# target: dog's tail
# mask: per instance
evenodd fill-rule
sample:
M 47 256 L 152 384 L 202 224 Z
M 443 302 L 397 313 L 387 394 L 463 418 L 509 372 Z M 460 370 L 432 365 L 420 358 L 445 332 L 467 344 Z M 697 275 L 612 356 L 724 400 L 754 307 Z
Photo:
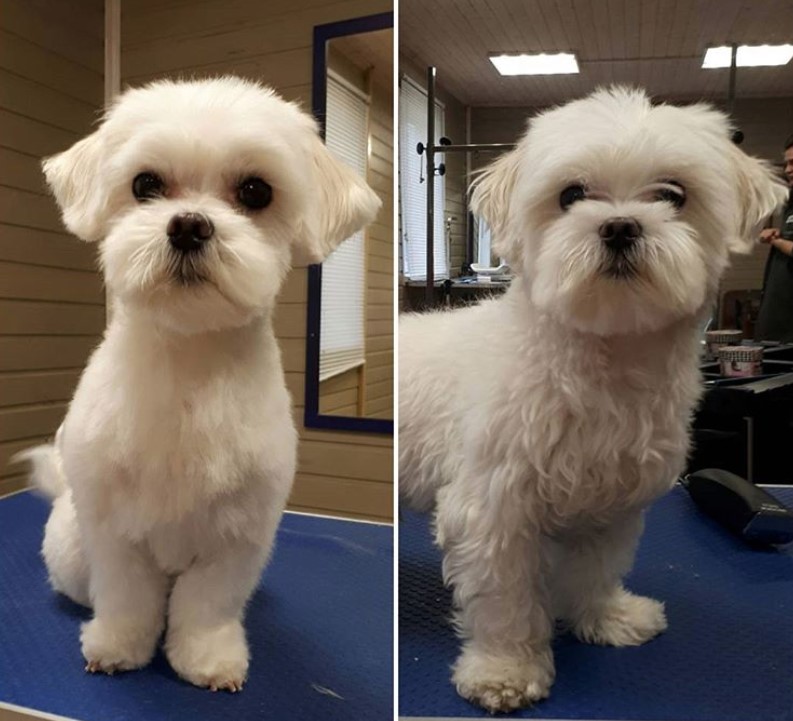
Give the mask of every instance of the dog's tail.
M 12 457 L 11 462 L 23 462 L 27 461 L 31 463 L 30 481 L 34 488 L 52 501 L 66 491 L 68 487 L 58 448 L 58 442 L 61 432 L 60 427 L 54 443 L 41 445 L 19 452 Z

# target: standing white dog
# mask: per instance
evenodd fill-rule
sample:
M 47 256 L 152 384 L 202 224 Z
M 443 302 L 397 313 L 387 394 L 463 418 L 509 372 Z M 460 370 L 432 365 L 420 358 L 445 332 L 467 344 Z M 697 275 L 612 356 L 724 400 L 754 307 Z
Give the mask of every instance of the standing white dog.
M 34 462 L 33 480 L 55 498 L 42 549 L 54 588 L 94 610 L 94 618 L 83 626 L 81 640 L 88 671 L 112 672 L 142 667 L 151 660 L 167 618 L 166 653 L 175 671 L 195 685 L 239 691 L 246 677 L 249 657 L 242 621 L 244 608 L 266 562 L 293 479 L 296 457 L 296 434 L 271 317 L 279 289 L 292 263 L 319 262 L 341 241 L 373 218 L 381 202 L 362 180 L 327 152 L 311 118 L 267 88 L 228 76 L 209 81 L 161 82 L 127 92 L 110 108 L 100 128 L 67 151 L 44 161 L 44 170 L 70 231 L 86 241 L 101 241 L 101 264 L 114 300 L 113 320 L 83 375 L 55 444 L 26 452 Z
M 402 494 L 419 509 L 435 506 L 435 530 L 444 554 L 443 579 L 453 585 L 457 624 L 465 644 L 452 672 L 458 693 L 492 711 L 510 710 L 546 697 L 555 675 L 550 643 L 556 619 L 565 620 L 582 641 L 619 646 L 641 644 L 667 627 L 662 603 L 627 592 L 620 581 L 632 565 L 646 506 L 669 489 L 684 468 L 691 416 L 702 389 L 698 369 L 700 332 L 731 252 L 751 249 L 751 230 L 784 199 L 786 191 L 766 166 L 731 144 L 728 118 L 707 106 L 653 106 L 642 92 L 614 87 L 537 116 L 515 150 L 495 162 L 474 184 L 472 206 L 492 226 L 495 251 L 507 259 L 516 275 L 506 296 L 460 311 L 403 317 L 400 327 L 400 473 Z

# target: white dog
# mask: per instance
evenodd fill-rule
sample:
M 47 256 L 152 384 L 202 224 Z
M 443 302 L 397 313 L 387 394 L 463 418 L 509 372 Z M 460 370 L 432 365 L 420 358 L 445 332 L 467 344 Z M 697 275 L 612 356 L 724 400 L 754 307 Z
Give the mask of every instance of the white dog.
M 731 252 L 752 248 L 751 230 L 784 199 L 786 191 L 766 167 L 731 144 L 728 118 L 707 106 L 653 106 L 643 92 L 613 87 L 537 116 L 515 149 L 496 162 L 475 181 L 471 205 L 492 227 L 496 252 L 507 259 L 516 275 L 505 297 L 462 310 L 404 317 L 400 327 L 400 474 L 402 495 L 417 508 L 435 507 L 436 539 L 444 551 L 443 578 L 453 586 L 457 625 L 465 643 L 452 671 L 458 693 L 492 711 L 510 710 L 546 697 L 555 675 L 550 643 L 556 619 L 565 621 L 582 641 L 619 646 L 641 644 L 667 627 L 662 603 L 630 594 L 620 582 L 632 564 L 646 506 L 669 489 L 684 468 L 691 416 L 702 389 L 698 369 L 700 334 Z
M 241 690 L 250 660 L 241 618 L 268 556 L 293 479 L 296 459 L 296 434 L 271 318 L 279 289 L 292 263 L 320 262 L 337 244 L 373 218 L 381 202 L 363 181 L 327 152 L 310 117 L 266 88 L 229 76 L 209 81 L 159 82 L 126 92 L 108 111 L 100 129 L 65 152 L 44 161 L 45 175 L 61 208 L 66 226 L 81 239 L 101 242 L 101 265 L 114 302 L 112 321 L 82 377 L 54 446 L 43 446 L 26 453 L 34 462 L 33 481 L 55 498 L 42 546 L 53 588 L 95 611 L 80 635 L 88 670 L 110 673 L 144 666 L 152 658 L 167 618 L 166 653 L 178 675 L 199 686 Z

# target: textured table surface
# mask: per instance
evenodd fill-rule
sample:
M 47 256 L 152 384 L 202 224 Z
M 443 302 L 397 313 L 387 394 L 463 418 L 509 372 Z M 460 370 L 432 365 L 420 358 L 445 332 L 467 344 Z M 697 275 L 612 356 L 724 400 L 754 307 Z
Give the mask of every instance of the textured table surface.
M 392 527 L 286 513 L 279 530 L 273 557 L 250 604 L 246 624 L 252 655 L 249 679 L 242 694 L 212 693 L 180 681 L 160 653 L 148 668 L 111 677 L 85 674 L 78 639 L 80 622 L 88 618 L 88 611 L 53 593 L 47 584 L 45 567 L 38 554 L 49 505 L 27 492 L 0 500 L 0 701 L 84 721 L 196 721 L 268 719 L 367 721 L 392 718 L 393 637 L 392 632 Z
M 557 679 L 549 699 L 516 715 L 523 718 L 658 721 L 793 721 L 793 551 L 757 551 L 744 545 L 698 511 L 682 488 L 677 488 L 650 509 L 637 561 L 627 584 L 631 590 L 665 601 L 669 630 L 643 647 L 619 649 L 584 645 L 567 634 L 555 640 Z M 399 525 L 399 595 L 400 651 L 399 712 L 404 717 L 483 717 L 489 714 L 459 698 L 449 680 L 449 669 L 459 645 L 449 624 L 450 594 L 441 583 L 439 550 L 432 545 L 427 516 L 404 513 Z M 768 489 L 789 505 L 793 505 L 793 488 Z

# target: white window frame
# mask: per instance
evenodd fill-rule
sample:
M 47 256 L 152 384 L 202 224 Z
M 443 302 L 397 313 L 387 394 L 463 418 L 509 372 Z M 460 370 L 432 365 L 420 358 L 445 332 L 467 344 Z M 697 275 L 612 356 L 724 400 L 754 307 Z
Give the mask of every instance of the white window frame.
M 409 77 L 403 76 L 400 83 L 399 128 L 400 237 L 402 256 L 402 269 L 404 276 L 410 280 L 426 280 L 426 183 L 431 181 L 426 172 L 426 154 L 418 155 L 416 148 L 418 141 L 427 144 L 427 92 Z M 445 211 L 445 176 L 436 176 L 434 203 L 434 276 L 436 280 L 449 278 L 448 248 L 444 221 Z M 436 99 L 435 126 L 435 145 L 445 132 L 445 106 Z

